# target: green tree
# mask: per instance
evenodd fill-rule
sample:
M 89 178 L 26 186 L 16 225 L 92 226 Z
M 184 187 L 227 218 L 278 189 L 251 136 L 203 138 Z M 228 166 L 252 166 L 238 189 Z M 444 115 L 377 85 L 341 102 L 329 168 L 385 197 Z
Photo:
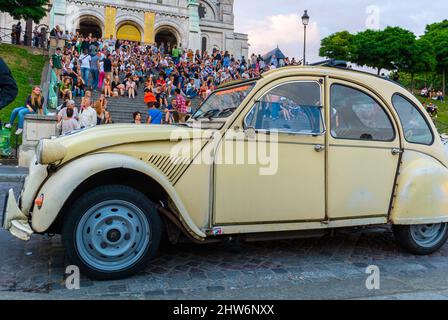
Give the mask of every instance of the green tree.
M 428 40 L 424 38 L 420 38 L 414 42 L 414 44 L 411 49 L 411 54 L 408 60 L 402 66 L 401 71 L 409 73 L 411 80 L 410 86 L 412 91 L 414 89 L 415 79 L 416 74 L 423 73 L 426 75 L 430 72 L 434 71 L 437 63 L 435 53 L 433 49 L 432 45 Z
M 444 20 L 441 22 L 435 23 L 427 25 L 426 28 L 425 34 L 427 34 L 431 32 L 443 30 L 447 30 L 448 28 L 448 20 Z
M 445 25 L 445 22 L 428 26 L 427 30 L 430 30 L 422 37 L 425 39 L 431 44 L 435 53 L 435 57 L 437 62 L 436 67 L 437 71 L 442 74 L 442 81 L 443 93 L 445 96 L 446 90 L 446 73 L 448 70 L 448 28 L 442 27 Z
M 37 23 L 47 14 L 46 10 L 46 6 L 50 0 L 0 0 L 0 12 L 6 12 L 16 19 L 32 20 Z
M 435 52 L 435 56 L 437 61 L 437 70 L 442 73 L 443 81 L 443 93 L 445 96 L 446 90 L 446 74 L 448 70 L 448 29 L 444 30 L 441 30 L 437 32 L 433 39 L 433 47 Z
M 347 31 L 341 31 L 333 34 L 321 40 L 321 47 L 319 52 L 320 56 L 330 58 L 328 59 L 333 59 L 351 61 L 352 57 L 353 47 L 353 40 L 354 36 Z
M 378 74 L 380 74 L 382 66 L 379 55 L 380 37 L 380 31 L 370 30 L 370 29 L 365 31 L 357 33 L 353 39 L 353 51 L 351 57 L 351 61 L 361 66 L 366 66 L 374 68 L 378 70 Z
M 390 70 L 395 69 L 399 70 L 408 66 L 412 58 L 412 53 L 415 47 L 416 41 L 416 37 L 412 32 L 399 27 L 388 27 L 380 33 L 380 51 L 383 68 Z
M 379 75 L 382 69 L 390 70 L 403 68 L 407 66 L 412 56 L 412 51 L 416 41 L 415 36 L 412 32 L 398 27 L 388 27 L 382 31 L 368 30 L 359 33 L 354 36 L 353 43 L 353 55 L 352 62 L 362 66 L 368 66 L 376 69 Z

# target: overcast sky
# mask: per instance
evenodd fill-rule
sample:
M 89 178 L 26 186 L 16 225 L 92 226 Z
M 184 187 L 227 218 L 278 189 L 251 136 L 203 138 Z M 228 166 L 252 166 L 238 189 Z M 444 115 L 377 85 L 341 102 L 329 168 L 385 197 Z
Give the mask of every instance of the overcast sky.
M 318 55 L 320 39 L 334 32 L 345 30 L 352 32 L 357 32 L 368 28 L 383 28 L 387 26 L 399 26 L 411 30 L 417 35 L 422 35 L 428 23 L 438 22 L 448 18 L 448 0 L 417 1 L 413 0 L 328 0 L 235 0 L 235 31 L 249 34 L 250 52 L 264 54 L 278 45 L 287 56 L 303 57 L 303 27 L 301 21 L 301 16 L 306 8 L 310 16 L 310 23 L 307 34 L 307 60 L 311 62 L 321 60 Z

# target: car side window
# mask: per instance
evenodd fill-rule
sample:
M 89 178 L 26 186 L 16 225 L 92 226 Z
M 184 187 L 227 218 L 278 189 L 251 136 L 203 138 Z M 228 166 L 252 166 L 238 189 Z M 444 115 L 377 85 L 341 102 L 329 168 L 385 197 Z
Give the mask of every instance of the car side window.
M 422 114 L 415 105 L 405 98 L 398 94 L 394 94 L 392 101 L 393 105 L 397 112 L 399 116 L 403 129 L 405 138 L 407 142 L 418 144 L 432 145 L 434 138 L 432 131 L 429 126 L 427 122 Z
M 277 130 L 281 132 L 305 134 L 320 134 L 324 132 L 324 126 L 322 114 L 321 91 L 320 83 L 316 82 L 297 81 L 280 85 L 267 92 L 253 107 L 244 120 L 245 127 L 251 127 L 257 130 L 261 130 L 270 131 Z
M 339 139 L 361 140 L 380 141 L 391 141 L 395 139 L 395 132 L 391 120 L 385 111 L 377 101 L 365 93 L 357 89 L 335 83 L 331 88 L 331 96 L 330 100 L 331 108 L 331 133 L 334 138 Z

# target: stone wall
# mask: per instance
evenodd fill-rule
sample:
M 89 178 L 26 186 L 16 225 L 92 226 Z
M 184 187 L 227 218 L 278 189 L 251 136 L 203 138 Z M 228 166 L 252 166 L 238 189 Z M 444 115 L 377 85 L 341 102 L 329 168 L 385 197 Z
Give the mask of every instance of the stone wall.
M 22 139 L 22 144 L 19 148 L 19 152 L 18 157 L 20 167 L 29 167 L 30 163 L 34 157 L 35 153 L 36 147 L 40 139 L 48 138 L 58 135 L 56 125 L 57 127 L 57 116 L 48 116 L 33 114 L 25 116 L 24 129 Z

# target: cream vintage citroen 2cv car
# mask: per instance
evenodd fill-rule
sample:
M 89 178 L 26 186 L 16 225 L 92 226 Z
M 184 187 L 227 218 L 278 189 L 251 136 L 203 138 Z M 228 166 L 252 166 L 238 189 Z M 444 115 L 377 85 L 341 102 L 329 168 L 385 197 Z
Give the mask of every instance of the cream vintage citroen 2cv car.
M 198 243 L 236 239 L 249 240 L 314 236 L 335 228 L 387 224 L 392 225 L 397 240 L 405 250 L 418 255 L 430 254 L 441 248 L 448 236 L 448 155 L 435 127 L 417 99 L 396 83 L 365 73 L 319 66 L 287 67 L 266 73 L 260 78 L 225 85 L 209 96 L 189 122 L 180 126 L 113 125 L 88 129 L 57 138 L 41 141 L 18 200 L 11 189 L 8 194 L 2 226 L 20 239 L 29 240 L 32 234 L 60 234 L 69 260 L 93 279 L 114 279 L 129 276 L 145 266 L 155 255 L 163 237 L 174 243 L 185 238 Z

